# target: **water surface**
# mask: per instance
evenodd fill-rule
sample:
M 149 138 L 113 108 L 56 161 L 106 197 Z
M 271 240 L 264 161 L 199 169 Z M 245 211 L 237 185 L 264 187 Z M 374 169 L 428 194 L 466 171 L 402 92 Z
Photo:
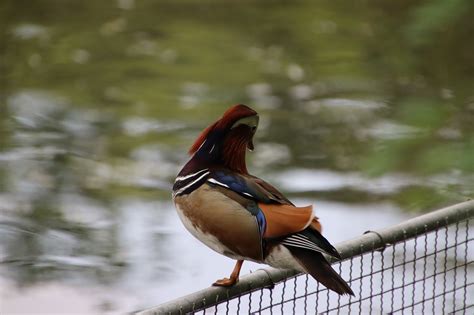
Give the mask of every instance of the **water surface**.
M 256 150 L 247 157 L 251 172 L 275 184 L 299 205 L 313 204 L 324 225 L 326 236 L 334 243 L 405 219 L 418 213 L 472 197 L 474 182 L 474 93 L 473 4 L 469 1 L 428 1 L 422 2 L 358 1 L 354 4 L 336 1 L 261 2 L 169 1 L 44 1 L 38 2 L 4 0 L 0 6 L 6 24 L 1 39 L 0 167 L 0 309 L 1 313 L 42 312 L 112 313 L 136 310 L 203 288 L 231 271 L 233 262 L 208 250 L 185 231 L 175 213 L 170 198 L 170 185 L 187 158 L 186 151 L 199 131 L 219 117 L 224 110 L 234 103 L 246 103 L 260 113 L 261 123 L 255 142 Z M 248 263 L 243 272 L 261 267 Z

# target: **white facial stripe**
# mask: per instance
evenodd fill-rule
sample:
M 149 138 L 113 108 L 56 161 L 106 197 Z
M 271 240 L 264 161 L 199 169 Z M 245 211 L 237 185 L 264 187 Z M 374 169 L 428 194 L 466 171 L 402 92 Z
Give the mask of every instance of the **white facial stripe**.
M 214 179 L 215 178 L 212 178 L 208 179 L 208 182 L 218 185 L 219 185 L 226 188 L 230 188 L 229 186 Z
M 250 127 L 256 127 L 258 126 L 259 118 L 257 115 L 255 115 L 251 116 L 245 117 L 237 121 L 232 125 L 231 129 L 232 129 L 240 125 L 246 125 Z
M 208 169 L 204 169 L 199 171 L 195 173 L 194 173 L 184 176 L 177 177 L 175 180 L 175 183 L 181 181 L 191 178 L 195 176 L 197 176 L 202 173 L 208 171 Z
M 174 195 L 178 195 L 196 183 L 209 174 L 210 173 L 209 171 L 205 173 L 198 178 L 193 181 L 187 185 L 178 190 Z

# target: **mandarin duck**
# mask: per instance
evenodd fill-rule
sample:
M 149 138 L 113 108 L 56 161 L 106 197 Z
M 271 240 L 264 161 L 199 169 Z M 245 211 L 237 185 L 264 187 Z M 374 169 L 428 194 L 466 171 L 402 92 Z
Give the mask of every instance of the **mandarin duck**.
M 214 286 L 231 286 L 238 281 L 240 270 L 244 260 L 262 263 L 281 269 L 290 269 L 309 274 L 329 289 L 341 294 L 354 294 L 346 282 L 333 270 L 323 254 L 340 259 L 339 253 L 321 234 L 321 226 L 311 206 L 297 207 L 277 189 L 265 181 L 248 173 L 245 157 L 247 149 L 254 150 L 253 138 L 257 130 L 259 119 L 257 112 L 245 105 L 239 104 L 227 110 L 220 119 L 209 126 L 202 132 L 189 150 L 191 157 L 179 173 L 173 185 L 173 199 L 179 216 L 187 230 L 206 245 L 215 251 L 237 261 L 230 277 L 215 281 Z

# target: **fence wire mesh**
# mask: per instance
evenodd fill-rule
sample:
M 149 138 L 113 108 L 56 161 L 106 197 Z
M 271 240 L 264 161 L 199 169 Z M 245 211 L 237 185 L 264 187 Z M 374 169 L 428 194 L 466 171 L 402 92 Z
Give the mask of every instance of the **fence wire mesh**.
M 359 248 L 360 255 L 354 255 L 341 262 L 337 262 L 332 265 L 348 282 L 356 296 L 340 296 L 328 290 L 307 275 L 291 275 L 269 287 L 256 286 L 239 294 L 228 298 L 217 295 L 214 300 L 207 299 L 192 301 L 192 308 L 186 311 L 181 307 L 174 312 L 170 311 L 165 313 L 228 314 L 378 314 L 382 313 L 397 314 L 411 313 L 416 314 L 474 314 L 474 251 L 470 250 L 474 239 L 469 227 L 472 227 L 472 216 L 428 231 L 428 225 L 417 226 L 408 236 L 403 229 L 400 241 L 377 248 L 375 242 L 370 250 Z M 370 232 L 381 238 L 378 232 Z M 152 314 L 161 314 L 159 310 Z
M 198 312 L 200 314 L 233 314 L 237 313 L 266 314 L 301 314 L 316 313 L 320 314 L 335 313 L 347 314 L 390 313 L 414 313 L 419 314 L 432 313 L 452 313 L 467 314 L 474 311 L 474 284 L 473 253 L 468 250 L 474 239 L 469 234 L 469 219 L 394 245 L 388 246 L 382 251 L 374 251 L 333 265 L 348 282 L 357 297 L 339 296 L 331 292 L 307 275 L 293 276 L 268 289 L 260 289 Z

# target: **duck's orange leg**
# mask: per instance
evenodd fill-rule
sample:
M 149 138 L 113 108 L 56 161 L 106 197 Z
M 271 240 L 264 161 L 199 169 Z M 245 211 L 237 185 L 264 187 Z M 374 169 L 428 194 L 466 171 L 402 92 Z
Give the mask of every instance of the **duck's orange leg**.
M 214 283 L 213 282 L 213 286 L 221 286 L 228 287 L 233 285 L 238 281 L 240 272 L 243 262 L 243 260 L 238 260 L 230 276 L 230 278 L 225 278 L 218 280 Z

